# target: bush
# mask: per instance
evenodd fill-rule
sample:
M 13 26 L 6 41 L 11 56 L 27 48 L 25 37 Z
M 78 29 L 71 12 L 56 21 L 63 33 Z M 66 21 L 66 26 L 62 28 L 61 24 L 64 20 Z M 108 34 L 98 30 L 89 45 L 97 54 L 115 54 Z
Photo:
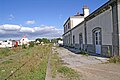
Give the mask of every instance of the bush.
M 22 49 L 26 49 L 27 47 L 26 46 L 28 45 L 24 44 L 22 45 Z
M 120 63 L 120 56 L 116 56 L 111 58 L 110 57 L 109 62 L 114 63 Z
M 33 41 L 29 43 L 29 47 L 34 47 L 34 42 Z
M 46 38 L 42 38 L 42 42 L 47 43 L 51 42 L 50 41 L 50 40 Z

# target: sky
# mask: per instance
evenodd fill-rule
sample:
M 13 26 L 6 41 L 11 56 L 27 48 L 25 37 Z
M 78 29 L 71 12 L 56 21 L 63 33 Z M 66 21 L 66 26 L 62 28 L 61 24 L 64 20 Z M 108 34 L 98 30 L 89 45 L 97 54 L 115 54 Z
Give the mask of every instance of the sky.
M 78 12 L 83 13 L 82 9 L 84 5 L 87 5 L 89 8 L 91 13 L 108 1 L 109 0 L 0 0 L 0 40 L 15 39 L 21 39 L 25 34 L 29 39 L 44 38 L 42 37 L 49 38 L 53 38 L 62 37 L 63 31 L 63 25 L 65 21 L 66 20 L 71 16 L 75 15 Z

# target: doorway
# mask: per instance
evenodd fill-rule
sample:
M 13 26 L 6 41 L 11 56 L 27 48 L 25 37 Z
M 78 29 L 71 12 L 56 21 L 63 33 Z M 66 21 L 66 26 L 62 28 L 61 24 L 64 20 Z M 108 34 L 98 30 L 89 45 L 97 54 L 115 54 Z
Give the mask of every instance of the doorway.
M 96 30 L 98 31 L 95 31 L 94 36 L 95 34 L 95 39 L 94 37 L 95 41 L 94 39 L 95 43 L 95 50 L 97 54 L 101 54 L 101 34 L 100 30 Z

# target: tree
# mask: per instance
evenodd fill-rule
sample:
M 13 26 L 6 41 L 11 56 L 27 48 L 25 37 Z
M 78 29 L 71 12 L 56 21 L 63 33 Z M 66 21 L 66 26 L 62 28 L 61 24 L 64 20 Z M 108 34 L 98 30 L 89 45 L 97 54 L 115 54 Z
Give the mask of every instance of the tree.
M 29 47 L 34 47 L 34 41 L 30 41 L 32 42 L 29 42 Z
M 40 44 L 42 41 L 42 39 L 38 38 L 35 40 L 37 42 L 38 40 Z
M 57 41 L 60 40 L 62 41 L 64 39 L 60 38 L 57 38 Z
M 52 39 L 51 42 L 53 43 L 57 43 L 57 39 Z
M 47 43 L 51 42 L 50 41 L 50 40 L 46 38 L 42 38 L 42 42 Z
M 62 41 L 62 38 L 55 38 L 50 41 L 53 43 L 57 43 L 59 40 Z

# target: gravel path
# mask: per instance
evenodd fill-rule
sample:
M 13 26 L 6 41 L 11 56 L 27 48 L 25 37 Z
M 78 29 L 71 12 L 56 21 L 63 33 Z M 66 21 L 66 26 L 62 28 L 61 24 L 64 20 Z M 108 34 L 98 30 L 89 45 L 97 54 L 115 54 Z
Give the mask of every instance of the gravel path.
M 111 64 L 109 63 L 105 64 L 105 61 L 106 63 L 108 59 L 106 58 L 91 56 L 85 56 L 78 54 L 76 54 L 64 48 L 57 48 L 57 53 L 58 51 L 59 55 L 65 63 L 70 64 L 66 66 L 68 66 L 76 70 L 81 73 L 82 77 L 81 79 L 84 80 L 120 80 L 120 65 L 118 64 Z

